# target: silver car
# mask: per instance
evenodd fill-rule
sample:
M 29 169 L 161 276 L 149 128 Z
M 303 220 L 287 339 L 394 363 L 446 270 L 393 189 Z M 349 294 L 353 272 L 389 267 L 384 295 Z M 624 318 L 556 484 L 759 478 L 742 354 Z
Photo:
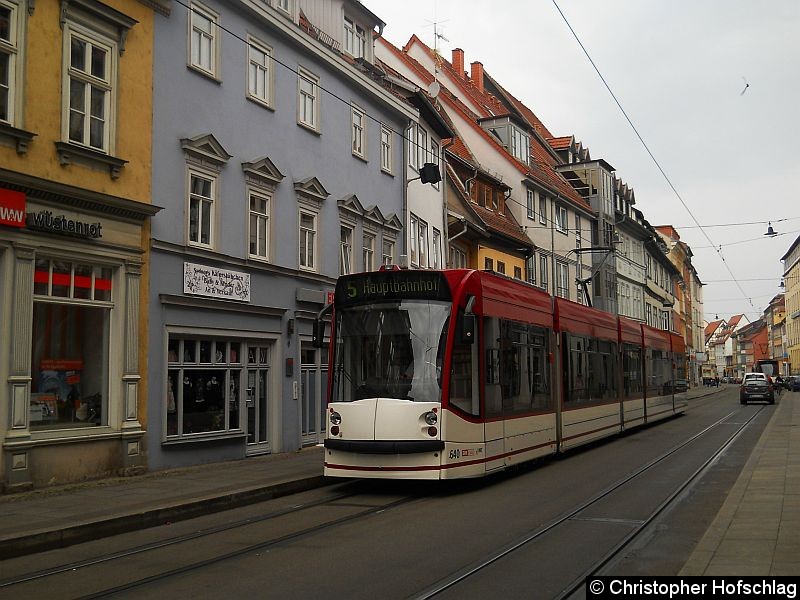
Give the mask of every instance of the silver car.
M 772 381 L 765 373 L 746 373 L 740 388 L 740 404 L 746 404 L 751 400 L 764 400 L 773 405 L 775 401 L 775 389 Z

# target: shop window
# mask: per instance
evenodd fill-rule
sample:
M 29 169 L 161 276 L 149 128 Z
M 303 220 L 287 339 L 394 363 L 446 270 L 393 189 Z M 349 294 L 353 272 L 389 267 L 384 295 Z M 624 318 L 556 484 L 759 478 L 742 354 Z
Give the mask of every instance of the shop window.
M 199 434 L 223 432 L 241 429 L 240 414 L 240 392 L 242 372 L 241 342 L 213 339 L 190 339 L 170 336 L 168 343 L 168 376 L 165 406 L 168 438 Z M 249 352 L 255 359 L 255 349 L 251 348 Z
M 36 262 L 34 277 L 34 292 L 31 367 L 31 401 L 29 411 L 30 428 L 36 430 L 87 427 L 107 424 L 108 367 L 109 361 L 109 328 L 111 305 L 112 270 L 108 268 L 40 258 Z

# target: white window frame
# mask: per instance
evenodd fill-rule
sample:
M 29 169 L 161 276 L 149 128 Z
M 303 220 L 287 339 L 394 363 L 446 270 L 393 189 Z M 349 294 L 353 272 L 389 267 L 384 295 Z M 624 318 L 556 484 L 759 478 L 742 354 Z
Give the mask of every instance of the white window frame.
M 556 295 L 569 300 L 570 295 L 569 276 L 569 268 L 567 263 L 557 261 L 557 269 L 556 267 L 558 281 L 556 287 Z
M 432 233 L 433 255 L 432 268 L 437 269 L 443 268 L 442 261 L 442 237 L 441 233 L 437 228 L 433 228 Z
M 419 241 L 418 250 L 418 254 L 419 266 L 426 269 L 429 265 L 429 251 L 428 228 L 428 224 L 421 219 L 419 219 L 418 228 Z
M 255 102 L 270 108 L 274 107 L 273 94 L 274 80 L 272 60 L 272 49 L 267 45 L 254 38 L 249 36 L 248 41 L 247 64 L 247 97 Z M 254 58 L 253 53 L 259 53 Z
M 427 132 L 422 126 L 417 126 L 417 143 L 416 147 L 417 155 L 417 168 L 420 169 L 425 164 L 428 150 L 427 145 Z
M 548 289 L 548 257 L 545 255 L 540 255 L 539 259 L 540 283 L 540 287 L 546 290 Z
M 318 268 L 317 254 L 318 236 L 318 213 L 310 210 L 301 208 L 298 213 L 298 230 L 299 234 L 298 243 L 298 266 L 300 270 L 313 272 L 317 272 Z M 311 228 L 303 228 L 303 216 L 310 217 L 312 221 Z M 305 239 L 306 245 L 306 250 L 304 255 L 302 251 L 302 244 Z M 303 264 L 304 260 L 306 264 Z
M 527 281 L 532 284 L 536 286 L 536 272 L 537 268 L 536 259 L 536 254 L 537 253 L 533 252 L 527 261 L 526 270 Z
M 375 247 L 376 236 L 370 233 L 364 233 L 362 237 L 362 267 L 364 272 L 373 271 L 375 267 L 374 263 Z
M 465 251 L 460 248 L 451 245 L 450 252 L 450 268 L 466 268 L 467 264 L 467 256 Z
M 214 173 L 192 166 L 187 169 L 186 190 L 186 213 L 187 217 L 186 228 L 186 237 L 187 245 L 202 248 L 213 249 L 215 244 L 215 224 L 219 193 L 219 175 Z M 192 181 L 194 177 L 210 182 L 210 196 L 193 195 L 192 188 Z M 195 199 L 201 203 L 198 213 L 198 239 L 193 241 L 191 224 L 192 212 L 192 205 Z M 204 222 L 202 218 L 202 204 L 206 198 L 210 206 L 208 221 L 208 243 L 201 242 Z
M 292 6 L 293 0 L 275 0 L 274 4 L 277 9 L 289 16 L 292 16 Z
M 530 140 L 527 134 L 521 129 L 511 124 L 511 153 L 515 158 L 528 165 L 530 161 Z
M 436 165 L 438 170 L 440 167 L 440 147 L 439 143 L 434 140 L 431 135 L 430 146 L 431 162 Z M 432 187 L 437 190 L 439 189 L 439 182 L 432 184 Z
M 351 148 L 352 154 L 362 159 L 366 159 L 367 148 L 366 147 L 367 135 L 366 137 L 367 123 L 366 112 L 356 105 L 351 105 Z
M 536 208 L 534 204 L 534 191 L 530 189 L 526 189 L 526 215 L 529 220 L 536 220 Z
M 394 264 L 395 240 L 384 237 L 382 241 L 382 265 L 390 265 Z
M 380 135 L 381 137 L 381 170 L 389 174 L 392 174 L 393 155 L 393 139 L 392 130 L 388 127 L 384 125 L 381 125 Z
M 417 161 L 418 156 L 416 149 L 417 126 L 413 122 L 405 131 L 406 136 L 405 141 L 408 160 L 408 166 L 416 170 L 418 166 Z
M 410 251 L 410 262 L 412 266 L 419 266 L 418 259 L 418 234 L 419 220 L 417 216 L 412 213 L 410 215 L 409 238 L 410 243 L 409 247 Z
M 340 236 L 339 275 L 348 275 L 354 273 L 353 256 L 353 243 L 354 229 L 351 225 L 340 224 Z
M 67 20 L 64 25 L 62 109 L 62 135 L 65 142 L 94 150 L 109 155 L 113 153 L 116 116 L 116 102 L 118 46 L 116 42 L 85 27 Z M 71 46 L 73 38 L 77 39 L 86 44 L 84 59 L 91 60 L 91 48 L 97 48 L 105 52 L 106 58 L 105 72 L 101 78 L 93 74 L 91 64 L 86 63 L 86 70 L 73 68 Z M 73 112 L 80 114 L 78 109 L 72 106 L 71 87 L 73 80 L 85 86 L 83 98 L 83 115 L 84 121 L 80 139 L 71 139 L 70 134 L 70 123 Z M 98 121 L 91 113 L 92 93 L 100 90 L 103 94 L 103 126 L 102 141 L 99 146 L 91 143 L 91 124 Z
M 547 225 L 547 209 L 546 204 L 547 198 L 544 194 L 536 193 L 538 197 L 539 223 L 543 225 Z
M 9 32 L 8 39 L 0 39 L 0 55 L 5 56 L 8 62 L 7 67 L 8 82 L 0 90 L 0 94 L 6 94 L 6 107 L 7 113 L 4 117 L 0 114 L 0 123 L 5 123 L 13 126 L 17 122 L 21 93 L 24 88 L 22 80 L 24 69 L 18 68 L 18 64 L 24 64 L 24 58 L 22 54 L 24 46 L 24 29 L 23 20 L 25 11 L 23 6 L 15 2 L 10 2 L 6 0 L 0 0 L 0 5 L 9 11 Z
M 270 216 L 272 200 L 272 195 L 264 191 L 252 188 L 248 188 L 247 192 L 249 217 L 248 220 L 248 255 L 252 258 L 266 261 L 270 261 L 271 227 L 271 220 Z M 265 205 L 264 211 L 254 210 L 253 203 L 254 197 L 264 201 Z M 256 252 L 252 252 L 251 242 L 253 234 L 253 227 L 254 219 L 256 224 Z M 263 254 L 259 251 L 263 247 Z
M 297 89 L 297 96 L 298 100 L 297 111 L 297 123 L 302 126 L 316 132 L 320 131 L 320 95 L 319 78 L 302 67 L 298 68 Z M 311 93 L 303 89 L 303 81 L 312 84 Z
M 567 209 L 563 206 L 556 204 L 555 207 L 555 226 L 557 230 L 561 233 L 568 234 L 568 216 Z
M 343 23 L 344 51 L 354 58 L 367 58 L 367 29 L 358 22 L 349 16 L 345 14 Z
M 215 79 L 219 79 L 219 69 L 221 50 L 221 37 L 219 33 L 219 14 L 204 5 L 197 2 L 191 2 L 188 17 L 188 24 L 187 63 L 189 67 Z M 195 26 L 195 16 L 207 20 L 210 25 L 209 32 Z M 207 46 L 207 52 L 203 45 L 203 41 Z

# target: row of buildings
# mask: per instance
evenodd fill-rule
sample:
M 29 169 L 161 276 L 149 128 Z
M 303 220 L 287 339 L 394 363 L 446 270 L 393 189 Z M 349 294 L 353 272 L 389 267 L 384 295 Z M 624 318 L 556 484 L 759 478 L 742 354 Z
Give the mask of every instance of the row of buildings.
M 777 361 L 780 375 L 800 375 L 800 236 L 798 236 L 781 259 L 783 263 L 783 278 L 780 284 L 783 290 L 772 298 L 761 315 L 752 322 L 743 314 L 734 315 L 728 319 L 717 319 L 707 324 L 704 330 L 706 353 L 701 369 L 705 376 L 742 378 L 744 373 L 751 372 L 756 361 L 768 359 Z
M 473 60 L 466 71 L 464 51 L 455 48 L 449 61 L 414 35 L 402 49 L 385 41 L 382 20 L 357 0 L 0 0 L 0 339 L 12 341 L 0 347 L 0 479 L 6 491 L 292 450 L 319 442 L 324 433 L 328 351 L 311 346 L 313 318 L 330 299 L 338 275 L 398 263 L 414 268 L 471 267 L 504 273 L 561 296 L 685 335 L 692 382 L 700 375 L 695 353 L 703 347 L 702 284 L 691 262 L 691 251 L 672 227 L 653 227 L 638 208 L 634 192 L 606 159 L 594 157 L 575 136 L 554 136 L 530 109 Z

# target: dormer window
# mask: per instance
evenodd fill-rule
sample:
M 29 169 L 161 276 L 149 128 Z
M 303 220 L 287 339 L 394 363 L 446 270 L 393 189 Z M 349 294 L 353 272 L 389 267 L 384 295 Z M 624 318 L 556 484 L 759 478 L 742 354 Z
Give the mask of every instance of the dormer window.
M 345 15 L 344 20 L 344 50 L 349 54 L 355 58 L 366 58 L 366 46 L 367 34 L 365 28 Z
M 530 143 L 528 135 L 524 131 L 513 125 L 510 125 L 511 131 L 511 142 L 510 151 L 512 155 L 527 165 L 530 159 Z

